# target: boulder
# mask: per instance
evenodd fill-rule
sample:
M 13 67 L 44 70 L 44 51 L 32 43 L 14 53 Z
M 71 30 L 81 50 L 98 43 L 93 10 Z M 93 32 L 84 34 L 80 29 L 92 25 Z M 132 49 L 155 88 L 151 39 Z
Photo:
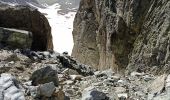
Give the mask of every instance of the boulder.
M 32 41 L 32 33 L 27 31 L 14 29 L 8 28 L 4 28 L 0 27 L 0 43 L 2 48 L 5 47 L 16 49 L 16 48 L 27 49 L 31 49 Z
M 149 93 L 148 96 L 148 100 L 150 100 L 154 97 L 161 94 L 163 91 L 165 87 L 166 81 L 166 79 L 167 75 L 163 74 L 165 75 L 162 75 L 158 77 L 149 85 L 148 89 Z
M 63 90 L 58 88 L 57 88 L 54 94 L 52 95 L 54 95 L 56 99 L 54 100 L 71 100 L 66 96 L 65 95 L 65 94 Z
M 67 56 L 63 55 L 61 55 L 57 56 L 57 57 L 61 63 L 63 67 L 75 70 L 76 72 L 84 76 L 93 75 L 94 74 L 93 71 L 94 71 L 90 66 L 83 64 L 80 63 L 71 57 L 66 55 Z
M 32 77 L 31 75 L 30 80 L 32 80 L 32 85 L 36 86 L 40 84 L 44 84 L 47 83 L 52 82 L 56 85 L 54 86 L 58 86 L 59 85 L 58 74 L 56 68 L 53 66 L 48 66 L 48 65 L 44 67 L 37 70 L 33 72 Z
M 82 99 L 80 100 L 109 100 L 109 99 L 106 95 L 106 94 L 100 91 L 99 91 L 93 87 L 89 87 L 85 89 L 84 89 L 82 93 Z
M 30 32 L 32 32 L 32 39 L 33 37 L 31 44 L 31 49 L 34 50 L 38 50 L 42 51 L 50 49 L 53 50 L 53 45 L 52 41 L 51 28 L 48 21 L 44 15 L 42 14 L 36 9 L 26 6 L 11 6 L 7 5 L 5 6 L 0 6 L 0 27 L 12 28 L 29 31 Z M 19 35 L 16 33 L 12 35 Z M 23 33 L 21 36 L 21 33 L 19 37 L 22 37 Z M 19 44 L 21 41 L 20 39 L 20 41 Z M 23 42 L 25 41 L 24 39 Z
M 0 100 L 25 100 L 23 88 L 22 90 L 21 84 L 19 84 L 19 83 L 11 74 L 3 73 L 2 75 L 1 73 L 0 82 Z
M 49 83 L 41 84 L 37 86 L 29 86 L 25 85 L 25 88 L 26 86 L 29 92 L 30 92 L 31 96 L 35 98 L 40 97 L 52 97 L 53 93 L 54 93 L 56 88 L 53 82 L 51 82 Z

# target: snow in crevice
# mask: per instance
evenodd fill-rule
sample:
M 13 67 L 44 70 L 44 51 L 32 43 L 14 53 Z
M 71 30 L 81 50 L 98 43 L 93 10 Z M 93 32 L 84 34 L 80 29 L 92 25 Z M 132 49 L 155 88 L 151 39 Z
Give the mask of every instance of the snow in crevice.
M 54 50 L 60 53 L 65 52 L 63 51 L 68 51 L 69 54 L 71 54 L 73 46 L 73 39 L 72 35 L 73 23 L 74 17 L 76 13 L 77 12 L 70 12 L 66 14 L 62 15 L 64 14 L 59 14 L 58 11 L 61 10 L 60 7 L 61 6 L 57 3 L 53 5 L 46 8 L 47 9 L 38 8 L 40 12 L 45 13 L 45 15 L 47 18 L 51 27 L 52 31 L 53 40 Z

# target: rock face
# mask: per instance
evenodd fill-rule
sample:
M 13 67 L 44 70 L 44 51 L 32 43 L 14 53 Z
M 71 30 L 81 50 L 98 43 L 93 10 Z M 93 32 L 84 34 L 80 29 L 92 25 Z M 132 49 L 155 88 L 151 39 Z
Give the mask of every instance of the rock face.
M 30 7 L 18 6 L 10 7 L 12 6 L 2 6 L 1 4 L 0 9 L 0 27 L 13 28 L 25 30 L 32 32 L 33 38 L 31 49 L 34 50 L 44 50 L 53 49 L 52 37 L 51 32 L 51 28 L 49 24 L 47 18 L 46 20 L 45 16 L 35 9 L 31 9 Z
M 81 0 L 79 9 L 76 15 L 74 22 L 73 36 L 74 40 L 74 46 L 72 56 L 76 57 L 80 62 L 93 66 L 99 66 L 98 69 L 112 68 L 116 70 L 124 68 L 128 68 L 131 72 L 132 70 L 143 71 L 149 70 L 152 68 L 156 68 L 155 71 L 160 69 L 169 68 L 170 56 L 170 19 L 170 1 L 166 0 L 141 0 L 143 1 L 138 0 L 134 0 L 130 1 L 126 0 Z

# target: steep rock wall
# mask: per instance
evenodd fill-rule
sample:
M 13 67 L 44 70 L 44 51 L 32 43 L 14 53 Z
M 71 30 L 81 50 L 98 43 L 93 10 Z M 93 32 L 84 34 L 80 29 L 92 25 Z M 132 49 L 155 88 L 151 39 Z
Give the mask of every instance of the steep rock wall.
M 115 70 L 123 69 L 127 68 L 132 71 L 133 70 L 143 71 L 150 70 L 153 66 L 157 66 L 161 68 L 167 64 L 170 59 L 169 48 L 170 42 L 169 44 L 170 35 L 169 37 L 170 31 L 170 1 L 166 0 L 81 0 L 79 9 L 76 15 L 74 22 L 74 28 L 73 32 L 74 44 L 72 55 L 73 56 L 83 63 L 91 65 L 96 68 L 101 69 L 112 68 Z
M 33 40 L 31 48 L 33 50 L 38 50 L 42 51 L 50 49 L 53 50 L 53 45 L 52 41 L 51 28 L 48 22 L 48 21 L 45 16 L 35 9 L 29 8 L 31 7 L 20 6 L 16 6 L 12 7 L 7 5 L 0 7 L 0 27 L 13 28 L 20 29 L 24 30 L 31 31 L 33 35 Z

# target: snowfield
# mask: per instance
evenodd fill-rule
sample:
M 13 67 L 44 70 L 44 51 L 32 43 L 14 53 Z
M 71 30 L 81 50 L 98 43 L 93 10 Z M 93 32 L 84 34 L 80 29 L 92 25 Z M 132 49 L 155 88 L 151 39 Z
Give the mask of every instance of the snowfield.
M 72 32 L 73 26 L 73 22 L 76 12 L 70 12 L 67 14 L 63 15 L 58 13 L 59 10 L 61 10 L 60 7 L 61 6 L 57 3 L 53 5 L 46 8 L 47 9 L 38 8 L 39 11 L 43 13 L 44 13 L 48 20 L 51 27 L 52 31 L 53 40 L 54 50 L 60 53 L 65 52 L 63 51 L 67 51 L 70 55 L 71 54 L 73 46 L 73 41 Z

